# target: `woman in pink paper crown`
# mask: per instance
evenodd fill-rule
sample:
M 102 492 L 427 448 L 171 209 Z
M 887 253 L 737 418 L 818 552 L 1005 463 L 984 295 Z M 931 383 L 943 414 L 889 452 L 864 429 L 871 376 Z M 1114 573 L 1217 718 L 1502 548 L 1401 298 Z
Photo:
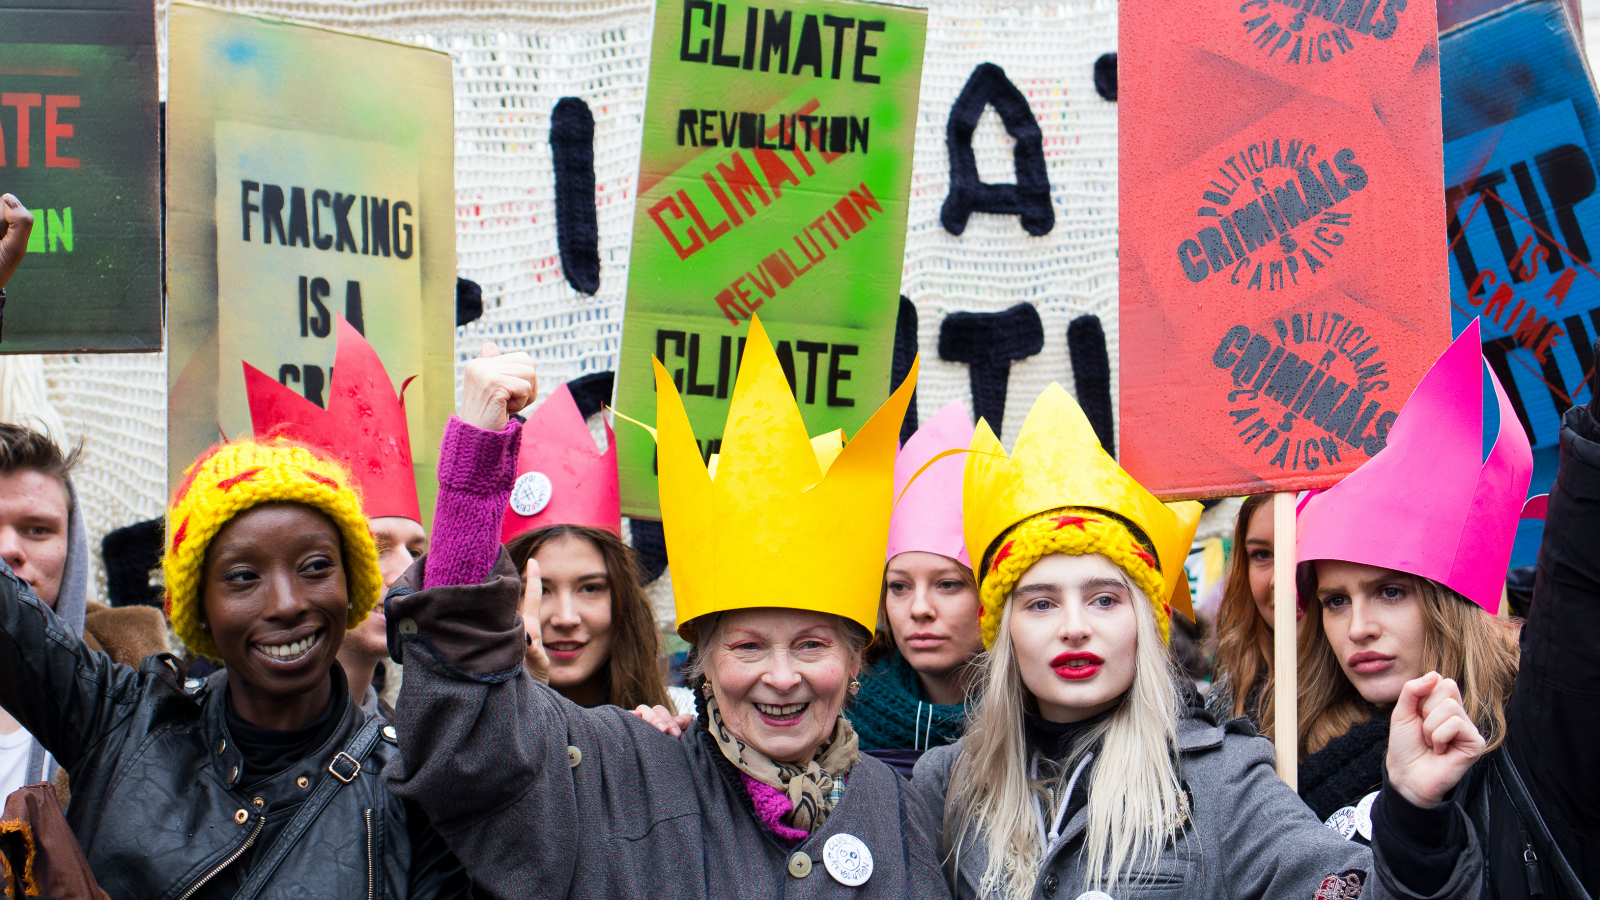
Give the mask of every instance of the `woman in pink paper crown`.
M 670 693 L 660 669 L 660 637 L 650 602 L 644 591 L 633 551 L 621 538 L 621 504 L 614 435 L 606 422 L 607 447 L 599 450 L 569 389 L 562 384 L 526 418 L 518 452 L 517 473 L 504 516 L 501 538 L 517 570 L 528 575 L 522 612 L 527 632 L 540 638 L 529 643 L 527 664 L 531 672 L 571 701 L 590 708 L 606 704 L 628 708 L 673 706 L 678 713 L 694 713 L 693 694 L 680 688 Z
M 1549 500 L 1532 612 L 1526 623 L 1496 617 L 1519 518 L 1540 518 L 1546 498 L 1523 502 L 1534 469 L 1528 439 L 1504 390 L 1482 358 L 1480 324 L 1474 320 L 1430 369 L 1399 415 L 1386 449 L 1334 486 L 1305 500 L 1298 517 L 1298 588 L 1310 611 L 1299 645 L 1299 790 L 1317 815 L 1352 840 L 1370 839 L 1370 807 L 1382 781 L 1381 764 L 1392 710 L 1404 682 L 1432 669 L 1458 681 L 1465 708 L 1486 738 L 1488 752 L 1460 789 L 1485 849 L 1490 885 L 1496 897 L 1580 897 L 1600 890 L 1600 731 L 1593 723 L 1594 702 L 1600 695 L 1600 434 L 1594 401 L 1567 411 L 1561 435 L 1560 466 Z M 1493 448 L 1483 449 L 1484 409 L 1497 409 L 1499 421 Z
M 962 472 L 974 429 L 962 402 L 954 400 L 929 420 L 900 448 L 895 467 L 895 507 L 890 521 L 879 631 L 866 655 L 861 690 L 847 710 L 865 752 L 884 760 L 908 778 L 917 758 L 928 749 L 956 741 L 964 725 L 966 704 L 976 671 L 973 661 L 983 649 L 978 622 L 981 605 L 964 538 L 962 514 Z M 941 459 L 940 453 L 959 451 Z

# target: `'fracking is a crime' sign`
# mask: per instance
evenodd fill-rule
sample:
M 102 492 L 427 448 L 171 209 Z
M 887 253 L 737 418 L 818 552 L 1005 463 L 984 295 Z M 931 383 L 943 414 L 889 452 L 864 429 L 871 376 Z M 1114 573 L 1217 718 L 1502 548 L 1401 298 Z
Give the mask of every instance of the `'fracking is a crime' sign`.
M 452 71 L 447 53 L 282 21 L 175 3 L 170 24 L 171 348 L 169 359 L 169 480 L 177 482 L 190 462 L 222 433 L 232 438 L 252 429 L 243 368 L 246 362 L 321 406 L 329 405 L 340 315 L 361 331 L 379 355 L 396 390 L 415 376 L 405 396 L 412 459 L 424 510 L 430 509 L 440 433 L 455 403 L 453 378 L 455 251 L 452 150 Z

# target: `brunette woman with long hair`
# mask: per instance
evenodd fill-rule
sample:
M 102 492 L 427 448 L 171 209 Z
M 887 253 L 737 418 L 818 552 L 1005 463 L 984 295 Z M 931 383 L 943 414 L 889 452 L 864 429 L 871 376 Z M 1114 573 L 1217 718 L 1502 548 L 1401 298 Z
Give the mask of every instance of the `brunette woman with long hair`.
M 639 569 L 632 549 L 609 530 L 591 526 L 562 524 L 533 529 L 512 539 L 505 547 L 519 572 L 526 572 L 529 559 L 538 560 L 542 583 L 538 593 L 530 589 L 525 594 L 536 608 L 522 610 L 530 633 L 537 626 L 548 661 L 550 687 L 585 708 L 609 704 L 629 709 L 672 705 L 660 665 L 660 640 L 651 605 L 640 583 Z

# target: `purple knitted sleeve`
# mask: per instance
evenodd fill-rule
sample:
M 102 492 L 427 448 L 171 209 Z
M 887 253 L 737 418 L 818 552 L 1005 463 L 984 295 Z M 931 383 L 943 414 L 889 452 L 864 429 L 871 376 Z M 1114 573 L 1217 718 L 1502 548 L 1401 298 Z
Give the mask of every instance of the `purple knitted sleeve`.
M 522 423 L 513 417 L 500 432 L 488 432 L 452 416 L 443 436 L 438 467 L 439 494 L 424 575 L 424 588 L 479 584 L 490 575 L 499 554 L 503 517 L 516 474 Z

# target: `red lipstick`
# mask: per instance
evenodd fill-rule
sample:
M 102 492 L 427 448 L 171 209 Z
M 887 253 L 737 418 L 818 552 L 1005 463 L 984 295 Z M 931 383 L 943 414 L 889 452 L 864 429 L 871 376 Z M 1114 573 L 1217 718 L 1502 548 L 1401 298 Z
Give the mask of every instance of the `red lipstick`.
M 1104 659 L 1097 655 L 1086 651 L 1070 651 L 1058 655 L 1051 662 L 1051 668 L 1060 677 L 1071 680 L 1080 680 L 1090 678 L 1097 674 L 1104 663 Z

